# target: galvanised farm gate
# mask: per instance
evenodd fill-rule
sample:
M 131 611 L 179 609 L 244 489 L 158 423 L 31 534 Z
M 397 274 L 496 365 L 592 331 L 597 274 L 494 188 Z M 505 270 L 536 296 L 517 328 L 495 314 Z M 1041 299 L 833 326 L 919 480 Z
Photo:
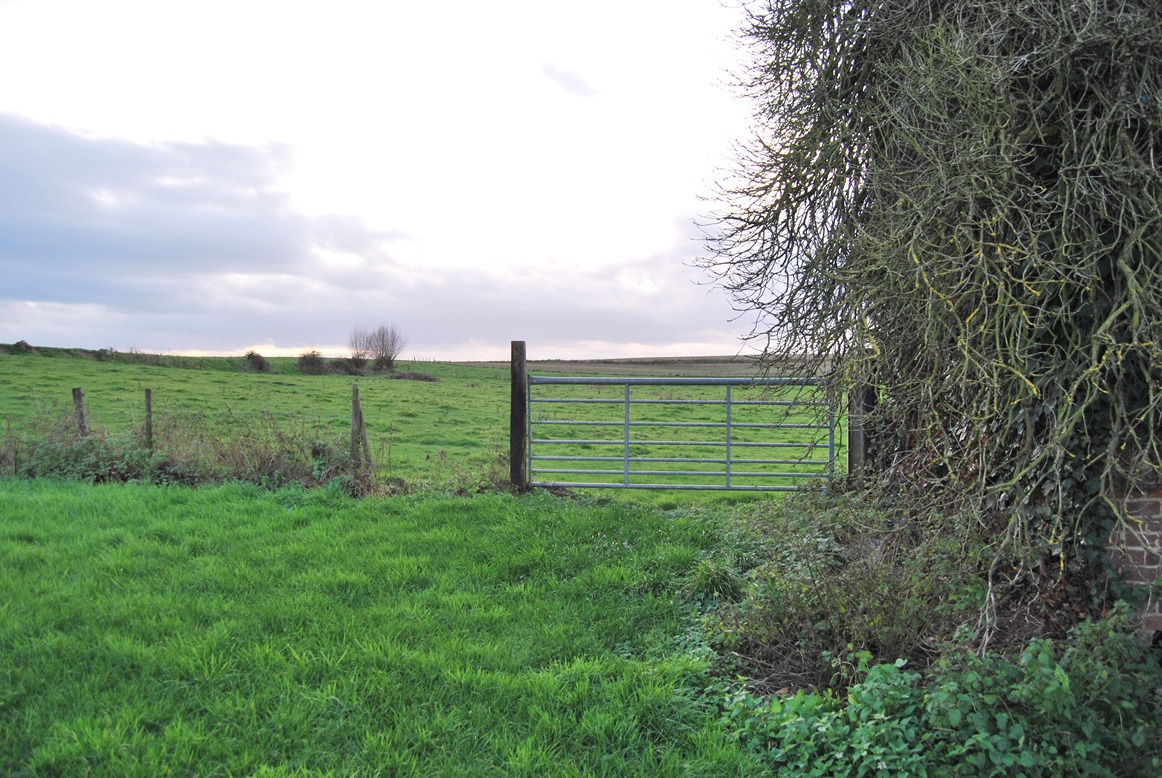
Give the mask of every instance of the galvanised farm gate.
M 834 476 L 837 450 L 837 411 L 820 390 L 818 378 L 692 378 L 531 376 L 525 371 L 523 342 L 513 342 L 512 481 L 517 488 L 542 487 L 776 491 L 792 491 L 820 476 Z

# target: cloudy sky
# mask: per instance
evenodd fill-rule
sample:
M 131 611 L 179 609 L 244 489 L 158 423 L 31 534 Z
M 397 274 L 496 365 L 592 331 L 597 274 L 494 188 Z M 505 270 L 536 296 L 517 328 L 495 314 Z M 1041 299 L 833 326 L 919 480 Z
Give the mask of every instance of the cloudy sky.
M 394 323 L 409 336 L 405 358 L 507 358 L 511 339 L 526 340 L 532 359 L 736 353 L 748 325 L 691 262 L 705 252 L 696 222 L 712 210 L 713 181 L 745 131 L 748 106 L 728 86 L 743 56 L 732 35 L 742 16 L 734 0 L 443 0 L 0 0 L 0 342 L 202 354 L 342 352 L 352 326 Z

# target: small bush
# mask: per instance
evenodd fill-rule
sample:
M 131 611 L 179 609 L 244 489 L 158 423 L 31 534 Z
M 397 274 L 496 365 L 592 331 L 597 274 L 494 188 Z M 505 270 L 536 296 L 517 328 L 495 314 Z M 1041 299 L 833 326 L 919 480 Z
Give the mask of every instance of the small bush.
M 717 558 L 706 558 L 698 561 L 689 575 L 686 590 L 698 601 L 734 601 L 741 598 L 745 589 L 745 580 L 728 560 Z
M 255 351 L 251 350 L 245 354 L 243 366 L 245 370 L 252 372 L 269 373 L 274 373 L 275 369 L 267 359 Z
M 315 350 L 303 353 L 299 356 L 297 361 L 297 365 L 300 372 L 311 375 L 321 375 L 327 372 L 326 362 L 319 351 Z
M 765 680 L 770 689 L 831 687 L 840 692 L 857 677 L 857 668 L 849 663 L 832 664 L 830 658 L 866 653 L 874 664 L 904 658 L 917 667 L 927 666 L 936 656 L 940 643 L 951 640 L 960 626 L 977 621 L 985 590 L 974 523 L 967 517 L 897 517 L 872 508 L 860 495 L 821 495 L 804 493 L 785 500 L 765 504 L 746 520 L 764 547 L 745 569 L 745 587 L 707 617 L 705 628 L 713 646 L 740 666 L 731 668 Z
M 420 381 L 425 382 L 438 382 L 441 380 L 438 377 L 428 373 L 416 371 L 393 371 L 388 377 L 392 379 Z
M 19 340 L 8 347 L 8 353 L 11 355 L 24 355 L 33 353 L 33 348 L 30 344 L 23 340 Z
M 328 364 L 329 372 L 339 375 L 344 375 L 357 376 L 363 374 L 363 369 L 359 367 L 353 359 L 336 358 L 331 360 Z

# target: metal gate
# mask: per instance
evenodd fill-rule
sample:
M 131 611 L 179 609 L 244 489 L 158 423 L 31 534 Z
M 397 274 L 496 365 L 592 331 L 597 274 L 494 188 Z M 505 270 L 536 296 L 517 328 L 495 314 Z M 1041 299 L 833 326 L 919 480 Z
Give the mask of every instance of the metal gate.
M 530 486 L 603 488 L 794 491 L 811 479 L 835 475 L 837 410 L 818 388 L 822 382 L 809 378 L 690 378 L 529 376 L 526 385 L 528 474 Z

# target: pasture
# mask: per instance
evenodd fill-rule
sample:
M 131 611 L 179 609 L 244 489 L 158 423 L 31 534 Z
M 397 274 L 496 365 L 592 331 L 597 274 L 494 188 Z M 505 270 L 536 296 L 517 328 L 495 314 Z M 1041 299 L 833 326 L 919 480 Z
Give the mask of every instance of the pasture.
M 5 424 L 7 468 L 18 469 L 38 434 L 75 440 L 71 388 L 83 387 L 90 426 L 101 435 L 135 441 L 141 434 L 144 389 L 151 388 L 157 428 L 203 437 L 219 435 L 249 456 L 250 439 L 264 437 L 296 445 L 323 440 L 340 447 L 349 429 L 351 384 L 357 381 L 380 479 L 407 483 L 397 495 L 352 499 L 340 480 L 318 489 L 233 482 L 201 487 L 0 478 L 0 769 L 4 774 L 259 775 L 736 775 L 762 772 L 720 721 L 723 686 L 711 673 L 712 653 L 699 637 L 699 612 L 713 595 L 713 560 L 727 554 L 723 518 L 736 497 L 693 501 L 672 495 L 613 500 L 603 496 L 511 495 L 490 487 L 506 469 L 508 372 L 492 366 L 400 365 L 429 373 L 439 381 L 297 374 L 292 360 L 274 360 L 274 374 L 242 372 L 238 360 L 210 359 L 159 364 L 50 355 L 0 356 L 0 414 Z
M 0 355 L 0 417 L 5 435 L 0 446 L 0 475 L 45 474 L 83 480 L 139 480 L 195 484 L 239 478 L 275 488 L 288 483 L 319 485 L 352 470 L 344 455 L 349 450 L 352 385 L 358 386 L 375 478 L 369 491 L 475 492 L 502 486 L 508 477 L 509 372 L 505 364 L 400 363 L 398 375 L 422 375 L 435 380 L 394 380 L 387 375 L 309 375 L 298 372 L 294 359 L 271 359 L 275 373 L 245 372 L 243 358 L 184 358 L 110 353 L 98 361 L 59 350 L 43 350 L 43 355 Z M 668 375 L 683 371 L 697 376 L 748 375 L 755 365 L 722 358 L 699 360 L 619 360 L 586 363 L 554 362 L 529 363 L 534 371 Z M 654 405 L 636 404 L 635 421 L 722 422 L 722 405 Z M 83 388 L 89 426 L 102 436 L 90 444 L 95 451 L 77 450 L 72 388 Z M 721 446 L 653 445 L 633 451 L 653 457 L 722 457 Z M 741 426 L 763 413 L 770 421 L 783 417 L 781 409 L 739 407 L 735 408 L 739 441 L 749 433 Z M 145 390 L 151 394 L 154 452 L 145 451 Z M 647 497 L 639 493 L 630 498 L 675 505 L 673 492 Z M 826 459 L 825 436 L 814 430 L 810 436 L 824 444 L 807 455 Z M 675 390 L 660 388 L 643 396 L 675 400 Z M 609 454 L 610 447 L 590 444 L 579 453 Z M 787 420 L 800 423 L 818 421 L 803 410 Z M 837 431 L 837 456 L 844 461 L 843 433 Z M 702 397 L 706 392 L 681 390 L 679 399 Z M 590 434 L 592 430 L 555 428 L 567 435 Z M 545 421 L 547 406 L 538 405 L 534 422 Z M 796 470 L 780 466 L 754 466 L 747 470 Z M 54 451 L 43 451 L 43 440 L 60 443 Z M 755 449 L 756 457 L 769 457 L 771 452 Z M 707 430 L 702 435 L 722 435 L 721 430 Z
M 358 383 L 372 454 L 382 478 L 399 478 L 418 489 L 464 487 L 466 479 L 483 477 L 502 454 L 507 440 L 508 375 L 503 370 L 430 364 L 419 366 L 439 381 L 392 380 L 383 376 L 304 375 L 296 371 L 293 359 L 271 359 L 278 372 L 271 374 L 241 371 L 241 359 L 213 358 L 180 361 L 181 367 L 68 357 L 0 356 L 0 416 L 9 439 L 25 433 L 43 434 L 67 424 L 73 412 L 71 388 L 82 387 L 91 427 L 116 435 L 140 434 L 145 412 L 144 389 L 151 389 L 157 434 L 172 431 L 175 449 L 209 441 L 261 442 L 306 448 L 318 443 L 342 449 L 350 427 L 351 386 Z
M 100 361 L 49 351 L 46 355 L 0 356 L 0 411 L 6 428 L 0 454 L 0 775 L 594 775 L 939 774 L 1010 774 L 1157 774 L 1159 667 L 1156 655 L 1136 637 L 1125 606 L 1059 639 L 1015 643 L 981 658 L 962 637 L 982 611 L 984 556 L 977 517 L 951 517 L 944 532 L 873 508 L 861 494 L 805 492 L 792 501 L 721 492 L 536 491 L 517 497 L 504 489 L 509 374 L 500 365 L 400 365 L 432 374 L 438 382 L 296 373 L 294 360 L 274 360 L 274 374 L 240 372 L 241 361 L 104 354 Z M 358 382 L 378 473 L 368 489 L 339 467 L 349 430 L 351 382 Z M 142 450 L 142 394 L 152 390 L 156 451 Z M 84 387 L 92 433 L 79 441 L 70 389 Z M 675 397 L 687 423 L 701 398 Z M 885 540 L 912 545 L 885 554 Z

